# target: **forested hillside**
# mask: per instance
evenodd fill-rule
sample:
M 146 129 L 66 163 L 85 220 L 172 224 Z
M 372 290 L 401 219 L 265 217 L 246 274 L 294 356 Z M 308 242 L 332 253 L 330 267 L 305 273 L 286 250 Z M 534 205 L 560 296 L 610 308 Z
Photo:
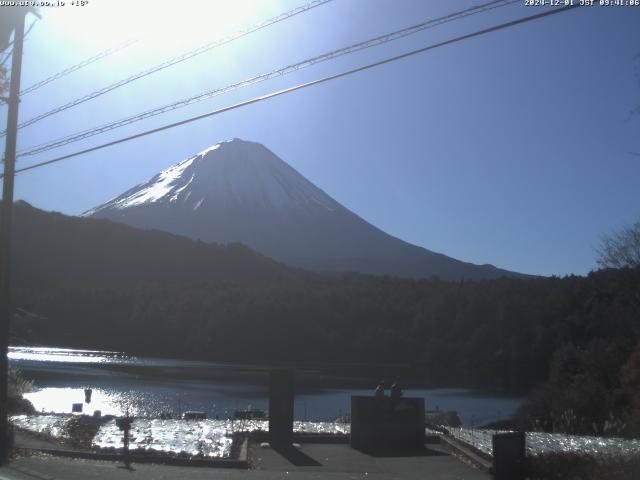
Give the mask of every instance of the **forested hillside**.
M 17 213 L 15 270 L 18 281 L 13 301 L 17 310 L 12 333 L 14 343 L 117 350 L 141 354 L 245 362 L 330 363 L 345 362 L 403 364 L 426 384 L 494 387 L 534 392 L 519 419 L 547 429 L 590 432 L 617 418 L 619 432 L 640 421 L 640 348 L 640 268 L 595 271 L 586 277 L 505 279 L 470 282 L 448 282 L 437 279 L 416 280 L 349 274 L 323 275 L 288 269 L 241 246 L 231 247 L 212 246 L 157 232 L 141 232 L 109 222 L 66 217 L 30 210 L 27 221 Z M 575 418 L 566 421 L 568 410 Z
M 162 232 L 141 230 L 104 220 L 78 218 L 39 210 L 24 202 L 17 202 L 14 211 L 12 249 L 12 282 L 17 288 L 86 287 L 118 287 L 154 283 L 177 284 L 182 285 L 200 281 L 249 279 L 272 280 L 291 275 L 295 271 L 259 254 L 240 244 L 213 245 Z

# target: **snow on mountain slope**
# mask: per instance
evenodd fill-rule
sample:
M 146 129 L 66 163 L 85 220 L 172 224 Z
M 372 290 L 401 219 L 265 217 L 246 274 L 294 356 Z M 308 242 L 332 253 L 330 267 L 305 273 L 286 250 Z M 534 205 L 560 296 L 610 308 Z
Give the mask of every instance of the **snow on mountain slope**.
M 83 215 L 109 219 L 145 229 L 158 229 L 209 242 L 221 243 L 240 242 L 266 255 L 289 264 L 319 271 L 353 271 L 423 278 L 435 275 L 449 279 L 476 279 L 519 275 L 487 265 L 480 266 L 462 262 L 405 242 L 381 231 L 338 203 L 261 144 L 234 139 L 213 146 L 163 171 L 145 183 L 137 186 L 101 206 L 87 212 Z
M 161 172 L 143 185 L 139 185 L 101 206 L 82 215 L 89 216 L 111 209 L 123 210 L 131 207 L 157 203 L 173 203 L 196 210 L 204 205 L 240 206 L 256 210 L 280 210 L 290 208 L 322 207 L 330 211 L 340 207 L 334 200 L 261 145 L 235 139 L 231 141 L 217 144 Z

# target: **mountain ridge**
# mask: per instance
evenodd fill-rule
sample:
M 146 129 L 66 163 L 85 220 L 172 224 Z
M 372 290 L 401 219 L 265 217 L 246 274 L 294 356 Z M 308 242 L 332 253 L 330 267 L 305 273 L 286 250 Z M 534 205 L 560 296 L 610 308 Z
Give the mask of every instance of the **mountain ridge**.
M 12 239 L 12 283 L 17 288 L 82 288 L 118 287 L 145 284 L 170 284 L 179 285 L 221 281 L 277 281 L 285 277 L 300 278 L 303 273 L 253 251 L 241 244 L 218 245 L 204 243 L 162 231 L 147 231 L 102 219 L 81 218 L 38 209 L 23 201 L 17 201 L 14 208 Z

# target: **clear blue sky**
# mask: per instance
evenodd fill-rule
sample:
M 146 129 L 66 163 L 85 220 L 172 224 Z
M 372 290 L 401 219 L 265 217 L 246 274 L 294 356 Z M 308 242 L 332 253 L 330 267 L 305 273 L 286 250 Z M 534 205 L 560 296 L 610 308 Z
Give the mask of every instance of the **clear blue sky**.
M 446 47 L 382 67 L 24 174 L 16 177 L 16 199 L 24 199 L 38 207 L 74 215 L 102 203 L 165 168 L 217 142 L 235 137 L 261 142 L 338 201 L 381 229 L 412 243 L 461 259 L 533 274 L 584 274 L 595 268 L 596 250 L 602 234 L 640 219 L 640 156 L 628 152 L 640 152 L 640 115 L 630 115 L 640 100 L 640 7 L 597 7 L 573 11 Z M 20 149 L 249 77 L 324 52 L 476 4 L 481 1 L 373 0 L 337 0 L 19 131 Z M 85 6 L 42 11 L 43 17 L 35 26 L 25 45 L 23 88 L 126 38 L 142 26 L 156 27 L 171 17 L 176 24 L 163 27 L 162 37 L 142 42 L 22 98 L 20 116 L 22 121 L 163 60 L 199 42 L 188 31 L 210 40 L 301 5 L 305 0 L 234 2 L 209 3 L 209 9 L 179 10 L 179 2 L 154 2 L 155 7 L 142 12 L 122 7 L 105 7 L 107 0 L 92 0 Z M 511 19 L 541 11 L 521 3 L 418 33 L 413 36 L 256 85 L 20 162 L 25 165 L 210 110 Z

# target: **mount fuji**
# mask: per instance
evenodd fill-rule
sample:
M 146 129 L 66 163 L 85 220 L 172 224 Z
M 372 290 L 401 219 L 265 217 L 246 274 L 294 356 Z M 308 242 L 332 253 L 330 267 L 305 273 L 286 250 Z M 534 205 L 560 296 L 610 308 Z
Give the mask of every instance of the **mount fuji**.
M 488 265 L 471 264 L 407 243 L 380 230 L 340 204 L 261 144 L 235 139 L 213 146 L 161 172 L 145 183 L 134 187 L 104 204 L 86 212 L 82 216 L 107 219 L 143 229 L 157 229 L 212 243 L 240 242 L 265 255 L 288 264 L 316 271 L 347 271 L 417 278 L 427 278 L 435 275 L 448 280 L 493 278 L 521 275 Z

